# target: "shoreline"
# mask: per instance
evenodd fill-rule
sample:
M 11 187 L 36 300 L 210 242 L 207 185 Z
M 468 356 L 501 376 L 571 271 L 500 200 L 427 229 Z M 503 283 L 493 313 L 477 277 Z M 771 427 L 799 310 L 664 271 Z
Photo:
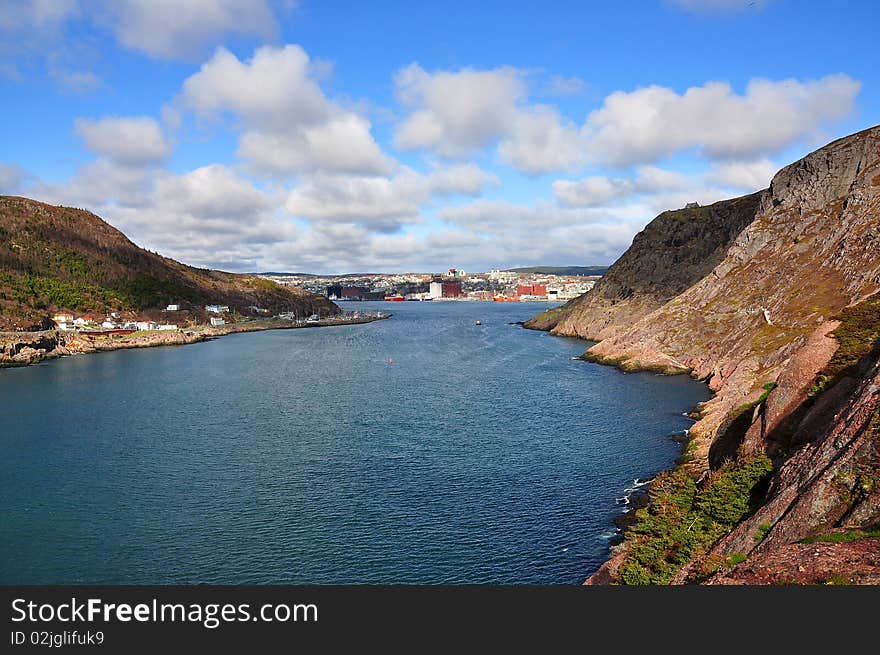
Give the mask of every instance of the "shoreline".
M 217 326 L 202 325 L 170 331 L 155 330 L 134 332 L 130 334 L 86 335 L 71 331 L 51 330 L 39 332 L 0 332 L 0 368 L 18 368 L 61 357 L 125 349 L 186 345 L 216 339 L 230 334 L 274 330 L 301 329 L 365 324 L 389 318 L 394 314 L 383 313 L 375 316 L 352 317 L 348 319 L 335 317 L 311 322 L 298 322 L 282 319 L 259 319 Z

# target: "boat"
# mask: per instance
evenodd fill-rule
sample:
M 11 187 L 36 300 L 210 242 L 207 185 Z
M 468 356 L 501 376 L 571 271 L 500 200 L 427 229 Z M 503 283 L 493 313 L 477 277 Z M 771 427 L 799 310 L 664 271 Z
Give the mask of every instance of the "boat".
M 475 323 L 475 325 L 479 326 L 483 324 L 482 323 L 480 320 L 476 320 Z
M 392 296 L 385 296 L 384 299 L 386 301 L 398 302 L 402 302 L 405 300 L 404 296 L 400 295 L 394 295 Z

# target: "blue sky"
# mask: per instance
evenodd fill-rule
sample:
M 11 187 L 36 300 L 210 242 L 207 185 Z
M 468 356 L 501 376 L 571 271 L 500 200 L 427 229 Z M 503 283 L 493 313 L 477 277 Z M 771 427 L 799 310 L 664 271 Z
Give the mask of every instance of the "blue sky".
M 834 138 L 877 124 L 880 105 L 876 3 L 778 0 L 645 0 L 629 3 L 514 2 L 370 3 L 300 0 L 113 0 L 0 0 L 0 90 L 4 99 L 0 127 L 0 191 L 91 209 L 143 246 L 192 264 L 237 270 L 390 271 L 474 270 L 531 264 L 608 264 L 657 213 L 693 200 L 705 203 L 763 188 L 777 169 Z

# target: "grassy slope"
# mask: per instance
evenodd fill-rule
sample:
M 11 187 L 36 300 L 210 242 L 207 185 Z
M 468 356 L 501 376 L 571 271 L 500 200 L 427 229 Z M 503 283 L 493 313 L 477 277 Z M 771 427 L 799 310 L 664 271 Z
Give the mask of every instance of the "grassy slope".
M 0 197 L 0 329 L 26 329 L 52 313 L 60 311 L 87 312 L 101 314 L 111 311 L 143 312 L 173 303 L 193 306 L 211 303 L 227 304 L 245 313 L 251 305 L 275 311 L 322 309 L 323 313 L 339 311 L 329 301 L 297 289 L 289 289 L 260 278 L 191 267 L 140 248 L 98 217 L 84 210 L 52 206 L 22 198 Z

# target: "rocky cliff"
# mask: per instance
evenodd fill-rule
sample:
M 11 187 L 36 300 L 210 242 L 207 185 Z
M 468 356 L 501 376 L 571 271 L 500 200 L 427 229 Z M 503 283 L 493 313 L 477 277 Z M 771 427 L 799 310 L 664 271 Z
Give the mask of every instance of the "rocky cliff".
M 553 323 L 553 332 L 601 340 L 585 352 L 585 358 L 634 370 L 685 372 L 708 382 L 715 396 L 699 408 L 682 467 L 654 485 L 651 504 L 596 581 L 615 582 L 759 581 L 743 572 L 761 567 L 760 560 L 778 568 L 775 580 L 799 576 L 779 571 L 803 554 L 806 539 L 828 539 L 810 550 L 815 571 L 856 581 L 853 571 L 831 572 L 833 560 L 855 562 L 878 521 L 880 491 L 876 409 L 878 381 L 868 353 L 880 334 L 880 266 L 880 126 L 838 140 L 781 170 L 763 193 L 710 206 L 727 232 L 716 234 L 700 249 L 688 250 L 682 289 L 677 289 L 656 270 L 681 255 L 670 227 L 671 214 L 693 221 L 681 212 L 662 214 L 635 240 L 630 250 L 609 271 L 609 280 L 561 310 L 558 320 L 537 319 L 533 325 Z M 860 581 L 871 580 L 876 571 L 862 561 Z M 735 563 L 732 573 L 718 573 Z M 826 536 L 837 531 L 850 536 Z
M 547 311 L 527 321 L 524 327 L 547 330 L 558 335 L 579 337 L 590 340 L 601 340 L 650 313 L 681 293 L 708 274 L 724 257 L 732 241 L 753 220 L 760 203 L 761 193 L 750 195 L 705 206 L 663 212 L 635 237 L 631 246 L 621 258 L 613 264 L 590 292 L 572 300 L 562 307 Z
M 268 280 L 251 276 L 191 267 L 140 248 L 99 217 L 85 210 L 53 206 L 26 198 L 0 196 L 0 330 L 37 330 L 51 327 L 46 318 L 56 312 L 93 313 L 99 317 L 113 310 L 131 318 L 139 316 L 168 320 L 159 311 L 168 304 L 180 304 L 184 312 L 174 314 L 174 322 L 205 322 L 206 318 L 198 307 L 208 304 L 225 304 L 246 315 L 294 311 L 300 314 L 320 313 L 326 316 L 340 313 L 339 308 L 325 298 L 294 288 L 282 287 Z

